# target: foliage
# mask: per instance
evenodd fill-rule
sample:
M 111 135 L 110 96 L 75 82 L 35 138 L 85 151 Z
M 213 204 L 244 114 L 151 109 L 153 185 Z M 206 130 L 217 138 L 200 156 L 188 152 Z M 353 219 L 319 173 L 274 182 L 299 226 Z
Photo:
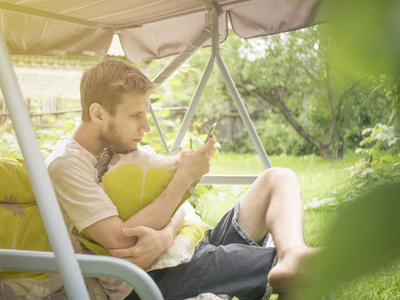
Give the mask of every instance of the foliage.
M 375 187 L 396 182 L 400 182 L 400 140 L 399 135 L 395 132 L 394 127 L 381 124 L 377 124 L 375 127 L 364 130 L 364 134 L 369 134 L 360 144 L 364 148 L 359 148 L 355 151 L 362 157 L 355 165 L 347 169 L 350 173 L 348 186 L 343 187 L 341 198 L 347 201 L 361 195 Z
M 31 116 L 32 123 L 40 149 L 44 150 L 53 148 L 58 140 L 62 139 L 66 136 L 71 133 L 76 124 L 80 121 L 80 114 L 75 112 L 58 115 L 51 115 Z M 0 145 L 0 156 L 13 158 L 22 156 L 16 135 L 10 119 L 6 118 L 0 127 L 0 131 L 2 142 Z M 75 99 L 76 100 L 64 100 L 63 109 L 68 110 L 79 108 L 79 100 Z M 41 98 L 36 99 L 31 99 L 31 108 L 36 109 L 42 100 Z
M 251 41 L 240 46 L 255 57 L 253 62 L 246 57 L 239 68 L 237 79 L 245 93 L 256 101 L 263 103 L 265 107 L 273 105 L 275 111 L 284 115 L 286 124 L 290 124 L 306 141 L 318 149 L 319 153 L 325 157 L 329 157 L 333 146 L 339 146 L 337 139 L 343 137 L 346 144 L 348 138 L 358 137 L 357 144 L 362 138 L 360 128 L 373 126 L 379 120 L 388 120 L 390 112 L 390 100 L 385 97 L 382 89 L 376 89 L 375 78 L 364 78 L 351 72 L 339 69 L 331 62 L 329 52 L 329 40 L 326 35 L 324 26 L 317 26 L 276 36 L 260 39 L 257 44 L 264 51 L 259 51 Z M 373 109 L 377 106 L 382 109 Z M 372 89 L 376 92 L 371 94 Z
M 0 156 L 3 157 L 14 158 L 21 157 L 21 153 L 19 145 L 17 139 L 13 130 L 6 130 L 4 125 L 1 129 L 1 135 L 0 152 Z
M 385 185 L 373 190 L 347 205 L 338 213 L 326 234 L 324 244 L 325 246 L 310 265 L 315 286 L 314 292 L 326 290 L 338 283 L 354 279 L 368 272 L 377 271 L 399 257 L 400 241 L 398 237 L 400 233 L 400 220 L 397 215 L 400 208 L 400 201 L 398 201 L 398 195 L 400 191 L 400 184 L 395 185 Z M 399 278 L 394 269 L 385 268 L 394 276 L 393 281 L 385 279 L 378 284 L 372 284 L 364 279 L 352 282 L 353 287 L 364 287 L 363 291 L 352 289 L 352 299 L 376 299 L 376 297 L 366 297 L 366 295 L 375 295 L 386 296 L 385 298 L 377 297 L 381 299 L 397 299 L 400 294 Z M 367 277 L 376 279 L 380 272 Z M 309 295 L 306 299 L 320 299 Z M 397 274 L 399 270 L 397 266 Z
M 344 69 L 356 69 L 367 74 L 374 74 L 378 76 L 381 74 L 389 74 L 398 76 L 400 68 L 400 59 L 398 54 L 400 51 L 399 17 L 400 11 L 400 7 L 397 0 L 382 0 L 378 1 L 370 0 L 355 0 L 351 1 L 343 0 L 333 0 L 331 3 L 328 17 L 330 21 L 329 26 L 330 34 L 333 40 L 332 49 L 336 62 L 341 64 Z
M 265 111 L 262 119 L 254 121 L 255 128 L 259 135 L 259 137 L 266 151 L 270 155 L 277 155 L 281 154 L 294 155 L 301 155 L 317 153 L 316 149 L 298 134 L 284 119 L 281 114 L 271 111 Z M 222 143 L 221 150 L 224 151 L 234 151 L 240 153 L 255 153 L 253 142 L 244 127 L 237 140 L 229 142 Z

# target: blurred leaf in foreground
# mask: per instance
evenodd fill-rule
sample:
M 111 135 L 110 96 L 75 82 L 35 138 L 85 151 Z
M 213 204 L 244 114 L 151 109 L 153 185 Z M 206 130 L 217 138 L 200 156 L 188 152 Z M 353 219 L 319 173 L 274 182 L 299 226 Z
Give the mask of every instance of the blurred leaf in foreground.
M 374 75 L 384 74 L 400 75 L 400 1 L 396 0 L 330 0 L 329 21 L 330 33 L 332 40 L 332 53 L 335 60 L 345 68 L 352 69 Z

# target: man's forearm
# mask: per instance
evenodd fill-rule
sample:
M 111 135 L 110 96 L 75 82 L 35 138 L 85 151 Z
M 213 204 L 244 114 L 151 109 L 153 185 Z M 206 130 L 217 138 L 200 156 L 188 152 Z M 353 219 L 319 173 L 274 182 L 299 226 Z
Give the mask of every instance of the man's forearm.
M 174 239 L 182 228 L 184 223 L 185 213 L 185 211 L 181 206 L 174 215 L 171 220 L 163 230 Z
M 163 229 L 159 231 L 160 233 L 160 239 L 162 240 L 161 244 L 160 253 L 161 253 L 167 250 L 172 244 L 174 239 L 182 228 L 184 223 L 185 213 L 184 209 L 181 206 L 174 215 L 171 220 Z
M 84 230 L 103 246 L 109 249 L 115 249 L 128 248 L 134 246 L 137 241 L 137 236 L 127 236 L 122 233 L 122 228 L 134 228 L 142 226 L 148 227 L 160 232 L 160 238 L 163 239 L 163 245 L 168 244 L 168 241 L 172 242 L 177 233 L 183 225 L 180 220 L 178 211 L 171 221 L 171 217 L 190 184 L 180 180 L 179 176 L 175 176 L 165 190 L 150 204 L 138 212 L 125 222 L 116 216 L 104 219 L 86 228 Z
M 185 214 L 185 210 L 181 207 L 175 214 L 169 223 L 161 230 L 155 230 L 142 226 L 135 228 L 126 228 L 125 232 L 125 236 L 130 237 L 137 237 L 137 244 L 133 247 L 122 249 L 110 249 L 110 254 L 116 257 L 124 258 L 134 263 L 143 268 L 147 268 L 149 266 L 164 252 L 169 248 L 170 248 L 175 238 L 179 231 L 183 226 Z

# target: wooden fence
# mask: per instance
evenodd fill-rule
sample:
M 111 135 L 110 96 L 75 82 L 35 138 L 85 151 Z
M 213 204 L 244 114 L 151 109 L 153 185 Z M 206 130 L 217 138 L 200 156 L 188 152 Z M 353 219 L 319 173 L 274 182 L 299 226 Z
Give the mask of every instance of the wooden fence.
M 75 108 L 69 109 L 65 107 L 65 99 L 37 99 L 33 102 L 29 97 L 26 101 L 27 110 L 32 119 L 32 123 L 35 127 L 50 128 L 55 128 L 59 126 L 45 122 L 45 116 L 51 116 L 49 115 L 58 116 L 68 114 L 81 114 L 81 108 Z M 232 141 L 237 140 L 240 136 L 244 126 L 241 118 L 238 113 L 233 112 L 228 115 L 223 115 L 219 121 L 217 136 L 219 141 Z M 0 125 L 4 125 L 9 119 L 9 114 L 6 108 L 4 100 L 0 98 Z M 153 110 L 168 110 L 183 114 L 187 111 L 187 107 L 167 107 L 165 108 L 156 108 Z M 79 106 L 77 102 L 77 106 Z
M 58 127 L 53 124 L 47 124 L 43 122 L 44 116 L 49 115 L 56 115 L 54 116 L 70 113 L 80 113 L 82 109 L 63 109 L 61 99 L 35 99 L 34 104 L 29 97 L 26 101 L 27 110 L 33 122 L 33 125 L 37 127 Z M 4 99 L 0 99 L 0 124 L 3 125 L 8 121 L 9 117 L 9 113 L 6 107 Z

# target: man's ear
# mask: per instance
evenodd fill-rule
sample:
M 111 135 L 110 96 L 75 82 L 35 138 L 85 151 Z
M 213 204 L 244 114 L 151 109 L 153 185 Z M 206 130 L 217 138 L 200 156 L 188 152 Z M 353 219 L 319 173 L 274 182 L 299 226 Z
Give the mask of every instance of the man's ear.
M 102 123 L 104 118 L 104 110 L 102 106 L 98 103 L 92 103 L 90 107 L 90 115 L 93 122 L 98 123 Z

